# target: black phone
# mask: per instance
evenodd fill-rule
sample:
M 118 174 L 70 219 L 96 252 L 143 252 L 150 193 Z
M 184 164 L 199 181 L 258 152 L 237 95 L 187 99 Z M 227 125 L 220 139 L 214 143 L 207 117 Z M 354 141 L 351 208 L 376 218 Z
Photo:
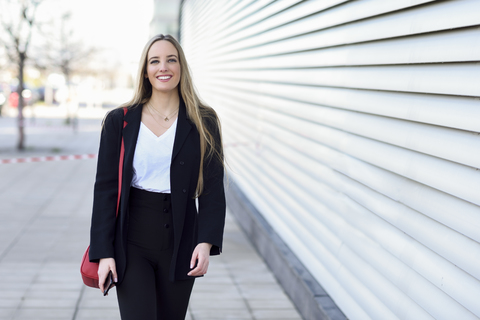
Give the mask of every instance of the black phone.
M 108 274 L 104 284 L 104 291 L 103 293 L 105 297 L 107 295 L 109 290 L 115 286 L 115 283 L 113 279 L 113 274 L 111 270 Z

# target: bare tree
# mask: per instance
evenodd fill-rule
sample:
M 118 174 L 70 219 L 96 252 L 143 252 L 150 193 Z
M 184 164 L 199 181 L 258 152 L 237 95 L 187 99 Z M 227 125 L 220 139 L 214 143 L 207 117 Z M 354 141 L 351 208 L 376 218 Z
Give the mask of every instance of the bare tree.
M 72 75 L 77 72 L 78 72 L 85 68 L 83 66 L 87 59 L 92 58 L 96 51 L 94 48 L 88 48 L 80 41 L 74 41 L 74 32 L 70 22 L 71 17 L 71 13 L 68 12 L 63 14 L 61 20 L 61 27 L 59 41 L 59 50 L 55 52 L 57 57 L 52 60 L 53 65 L 60 69 L 65 78 L 69 94 L 68 100 L 71 100 L 72 86 Z M 67 115 L 67 123 L 70 123 L 71 117 L 72 116 L 69 112 Z
M 18 123 L 19 137 L 17 147 L 19 150 L 23 150 L 25 141 L 23 107 L 24 109 L 24 99 L 22 94 L 24 89 L 24 74 L 26 62 L 29 57 L 28 52 L 32 37 L 36 21 L 36 12 L 38 7 L 42 0 L 18 0 L 14 1 L 6 0 L 1 0 L 0 15 L 0 20 L 4 35 L 0 33 L 1 41 L 5 48 L 6 53 L 10 61 L 16 65 L 18 69 L 18 85 L 17 89 L 18 99 Z
M 44 38 L 44 42 L 41 48 L 38 48 L 39 55 L 35 61 L 35 66 L 40 70 L 55 70 L 63 74 L 69 94 L 72 92 L 72 76 L 76 74 L 85 73 L 91 73 L 88 69 L 88 63 L 98 51 L 96 48 L 85 46 L 83 42 L 75 38 L 74 29 L 71 22 L 71 12 L 64 12 L 59 19 L 43 25 L 41 32 Z M 70 123 L 72 114 L 67 113 L 67 123 Z M 70 95 L 67 99 L 70 100 Z

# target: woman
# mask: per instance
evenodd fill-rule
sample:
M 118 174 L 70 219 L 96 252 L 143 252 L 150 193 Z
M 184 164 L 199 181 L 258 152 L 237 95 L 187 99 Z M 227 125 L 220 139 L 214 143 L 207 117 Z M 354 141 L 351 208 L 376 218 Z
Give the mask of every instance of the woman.
M 93 262 L 99 262 L 99 282 L 101 291 L 110 270 L 116 283 L 121 316 L 123 320 L 184 319 L 195 277 L 203 276 L 207 272 L 210 256 L 221 253 L 226 208 L 223 182 L 224 166 L 220 125 L 214 110 L 202 104 L 195 92 L 184 53 L 177 41 L 169 35 L 157 35 L 147 43 L 142 54 L 134 98 L 124 106 L 128 108 L 125 116 L 123 108 L 116 109 L 109 113 L 104 120 L 101 136 L 94 193 L 89 260 Z M 125 148 L 120 205 L 117 219 L 116 212 L 118 189 L 118 167 L 122 136 Z

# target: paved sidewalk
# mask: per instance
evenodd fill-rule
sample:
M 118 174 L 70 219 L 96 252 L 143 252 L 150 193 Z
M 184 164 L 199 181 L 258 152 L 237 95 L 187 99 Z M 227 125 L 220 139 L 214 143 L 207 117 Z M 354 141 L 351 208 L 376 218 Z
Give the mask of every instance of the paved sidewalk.
M 84 287 L 79 272 L 79 262 L 88 242 L 93 186 L 96 161 L 91 159 L 9 164 L 0 164 L 0 320 L 41 319 L 97 319 L 107 320 L 120 319 L 114 289 L 108 297 L 103 297 L 98 290 Z M 208 275 L 196 281 L 187 319 L 192 320 L 238 319 L 301 319 L 290 301 L 237 225 L 231 215 L 227 214 L 224 251 L 222 255 L 212 258 Z M 80 119 L 78 133 L 64 126 L 61 119 L 49 119 L 37 118 L 35 127 L 27 127 L 27 151 L 20 154 L 13 148 L 17 137 L 13 118 L 0 118 L 0 159 L 33 156 L 97 153 L 100 119 Z

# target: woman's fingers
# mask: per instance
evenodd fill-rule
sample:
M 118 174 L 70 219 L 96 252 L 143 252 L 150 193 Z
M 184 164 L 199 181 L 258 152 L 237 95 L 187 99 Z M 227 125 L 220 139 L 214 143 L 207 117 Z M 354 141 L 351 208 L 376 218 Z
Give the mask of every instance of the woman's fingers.
M 106 288 L 104 286 L 105 282 L 110 271 L 112 271 L 112 274 L 115 282 L 117 282 L 117 277 L 115 261 L 113 258 L 106 258 L 104 259 L 100 259 L 98 271 L 99 281 L 99 287 L 102 293 L 104 292 Z
M 209 254 L 211 245 L 202 243 L 202 244 L 197 245 L 192 255 L 191 263 L 190 268 L 194 267 L 196 262 L 197 262 L 197 266 L 187 274 L 190 276 L 200 276 L 206 274 L 208 269 L 209 263 Z
M 191 270 L 195 265 L 198 259 L 198 262 L 195 268 L 188 273 L 187 275 L 192 276 L 199 276 L 202 268 L 203 259 L 200 257 L 197 249 L 193 252 L 190 266 Z
M 205 262 L 205 260 L 199 259 L 199 261 L 196 268 L 192 270 L 187 274 L 190 276 L 200 276 L 206 274 L 208 267 L 208 262 Z
M 198 246 L 197 246 L 194 251 L 192 255 L 192 257 L 190 263 L 190 269 L 193 269 L 196 263 L 198 255 Z
M 106 278 L 107 275 L 100 271 L 100 268 L 98 272 L 99 282 L 99 287 L 102 293 L 104 292 L 104 285 Z
M 113 281 L 116 283 L 118 282 L 118 278 L 116 269 L 116 265 L 114 263 L 113 266 L 111 268 L 112 273 L 113 277 Z

